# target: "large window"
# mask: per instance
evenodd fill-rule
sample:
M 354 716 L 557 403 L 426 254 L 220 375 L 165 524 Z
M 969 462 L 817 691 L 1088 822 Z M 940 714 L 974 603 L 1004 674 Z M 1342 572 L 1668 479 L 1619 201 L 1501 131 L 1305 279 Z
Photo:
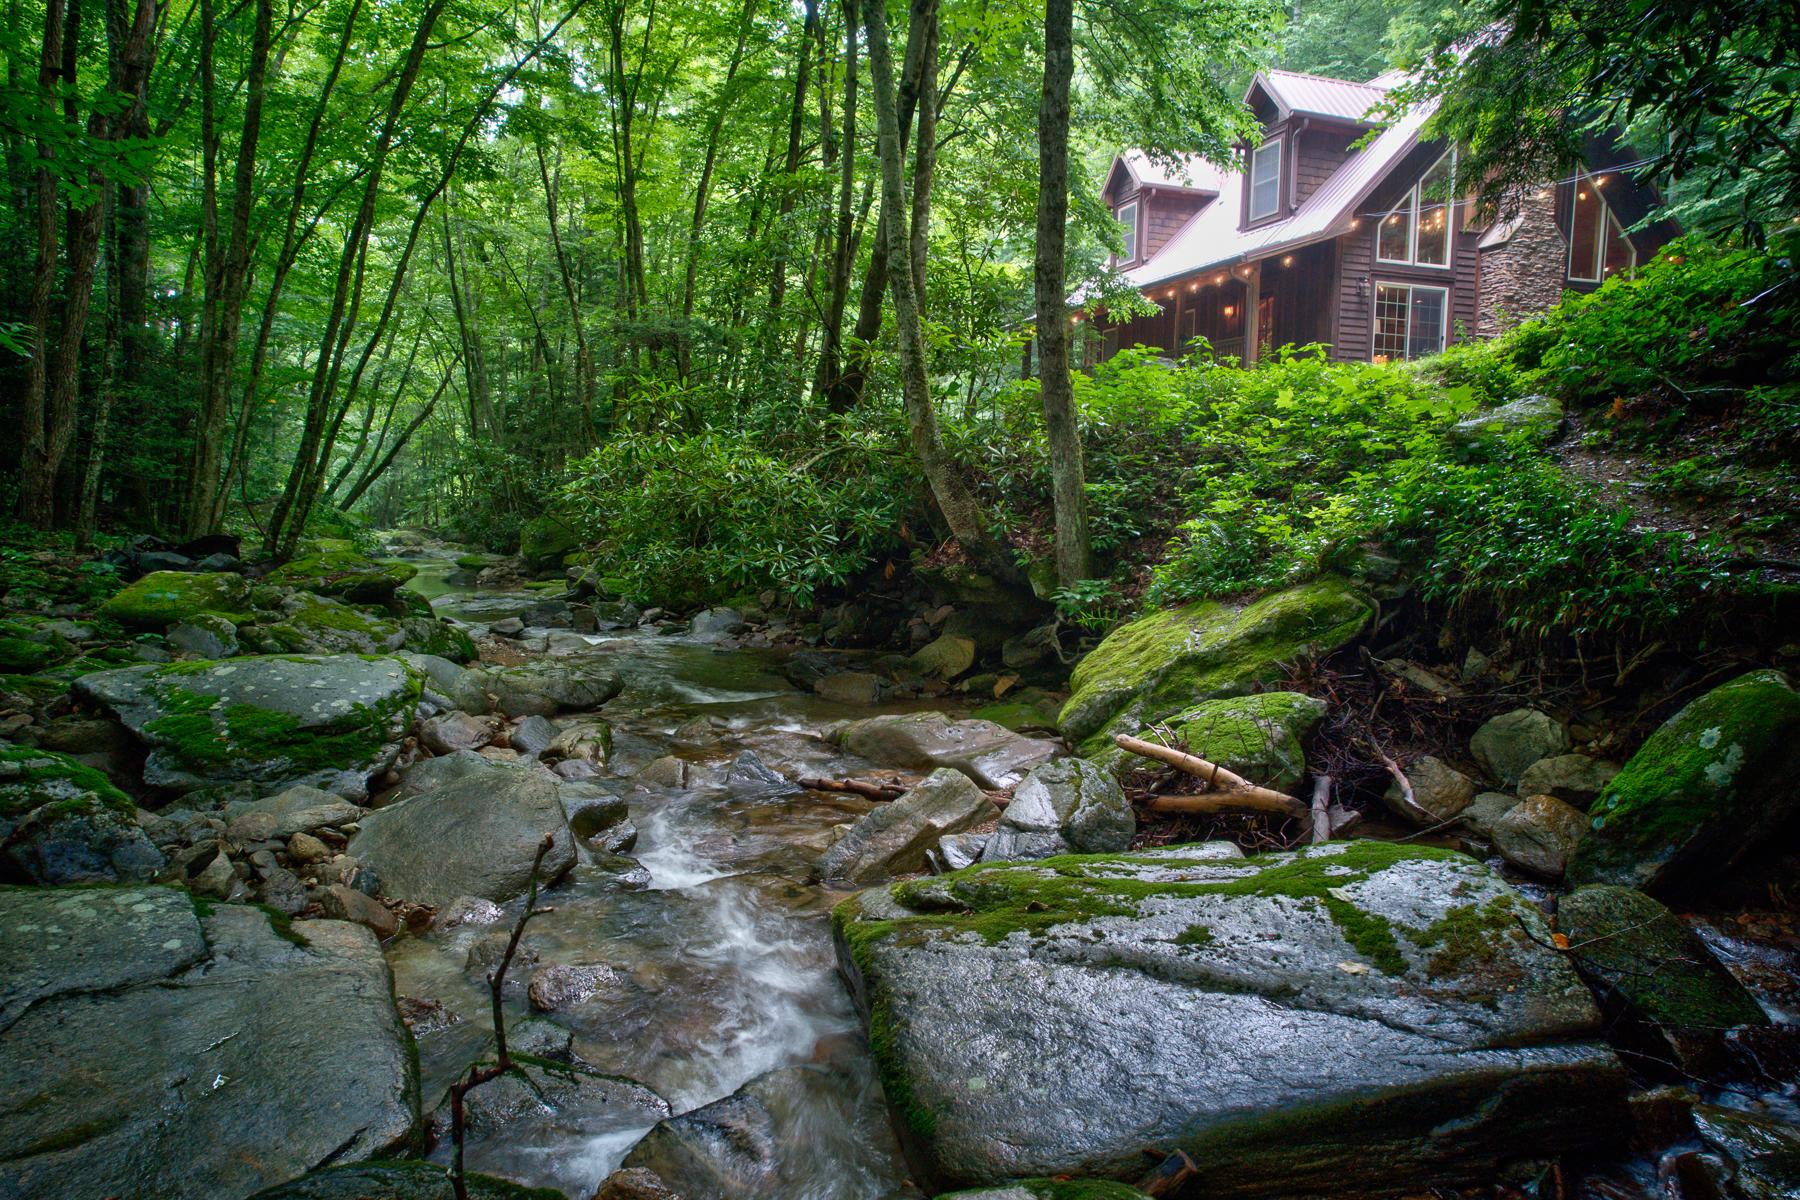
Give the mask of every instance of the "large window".
M 1280 204 L 1281 140 L 1277 138 L 1252 151 L 1249 188 L 1248 219 L 1252 222 L 1275 215 Z
M 1378 282 L 1375 289 L 1375 313 L 1373 343 L 1373 359 L 1377 362 L 1419 357 L 1443 351 L 1447 334 L 1448 290 L 1440 287 Z
M 1575 281 L 1598 282 L 1620 271 L 1629 275 L 1635 268 L 1635 250 L 1602 193 L 1604 177 L 1597 179 L 1582 174 L 1576 180 L 1572 216 L 1568 277 Z
M 1138 204 L 1134 201 L 1122 205 L 1117 209 L 1115 215 L 1120 227 L 1122 249 L 1117 261 L 1121 266 L 1136 262 L 1138 235 L 1137 226 Z
M 1377 259 L 1384 262 L 1445 268 L 1449 263 L 1450 236 L 1455 208 L 1454 176 L 1455 160 L 1453 153 L 1447 153 L 1436 162 L 1408 192 L 1397 207 L 1381 219 L 1377 237 Z

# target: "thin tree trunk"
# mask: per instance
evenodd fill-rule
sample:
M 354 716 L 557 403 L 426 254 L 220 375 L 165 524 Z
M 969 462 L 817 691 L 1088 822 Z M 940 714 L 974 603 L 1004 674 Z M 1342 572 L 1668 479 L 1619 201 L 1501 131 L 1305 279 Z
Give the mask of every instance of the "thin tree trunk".
M 1064 262 L 1068 203 L 1069 97 L 1073 66 L 1073 0 L 1046 0 L 1044 35 L 1044 73 L 1039 112 L 1039 184 L 1034 272 L 1037 341 L 1040 358 L 1040 393 L 1052 472 L 1057 580 L 1061 587 L 1068 588 L 1091 575 L 1082 450 L 1070 374 Z
M 21 491 L 20 515 L 28 524 L 47 529 L 53 524 L 55 464 L 50 459 L 52 420 L 47 407 L 49 369 L 51 301 L 58 274 L 57 190 L 51 164 L 55 154 L 48 140 L 38 137 L 35 182 L 36 252 L 29 303 L 31 349 L 22 408 Z M 65 24 L 69 17 L 63 0 L 47 0 L 38 72 L 38 97 L 45 110 L 39 118 L 47 125 L 56 119 L 51 99 L 62 70 Z
M 371 468 L 359 479 L 345 499 L 343 506 L 345 510 L 351 509 L 372 484 L 386 471 L 417 430 L 429 417 L 448 386 L 452 374 L 446 371 L 433 395 L 403 430 L 387 453 L 377 461 L 371 464 Z
M 547 218 L 558 271 L 576 343 L 576 394 L 584 422 L 592 422 L 595 379 L 593 365 L 569 259 L 564 249 L 559 227 L 557 187 L 553 185 L 547 164 L 541 138 L 533 138 L 544 191 Z
M 815 397 L 823 396 L 838 377 L 842 354 L 843 321 L 847 304 L 849 282 L 856 254 L 853 202 L 855 169 L 857 102 L 857 31 L 859 19 L 856 0 L 843 0 L 843 17 L 845 28 L 842 142 L 840 150 L 840 173 L 837 219 L 830 279 L 830 294 L 823 330 L 821 350 L 813 387 Z
M 743 59 L 755 9 L 755 0 L 748 0 L 740 22 L 738 38 L 720 89 L 718 105 L 709 127 L 701 174 L 697 183 L 692 217 L 689 230 L 683 294 L 682 316 L 685 323 L 691 322 L 694 313 L 701 240 L 723 126 L 734 98 L 732 85 Z M 691 372 L 692 329 L 684 327 L 679 344 L 678 370 L 684 381 Z
M 807 87 L 810 74 L 810 56 L 815 38 L 818 19 L 818 0 L 803 0 L 804 14 L 799 53 L 789 117 L 787 146 L 783 161 L 783 174 L 778 186 L 778 201 L 774 225 L 774 248 L 768 306 L 771 319 L 765 327 L 770 330 L 777 328 L 786 290 L 787 261 L 790 238 L 789 219 L 796 206 L 798 190 L 795 181 L 800 162 Z

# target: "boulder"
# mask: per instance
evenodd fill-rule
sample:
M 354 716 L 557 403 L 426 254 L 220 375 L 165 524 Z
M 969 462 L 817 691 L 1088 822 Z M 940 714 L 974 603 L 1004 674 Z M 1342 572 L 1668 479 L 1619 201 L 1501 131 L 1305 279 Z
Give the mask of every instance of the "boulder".
M 498 902 L 523 894 L 529 885 L 534 858 L 545 835 L 554 836 L 554 845 L 544 861 L 538 882 L 547 887 L 574 865 L 574 849 L 554 779 L 539 770 L 500 768 L 471 776 L 369 813 L 347 848 L 349 854 L 374 871 L 385 895 L 439 907 L 465 896 L 475 896 Z
M 212 785 L 246 782 L 269 788 L 307 782 L 358 798 L 366 793 L 366 779 L 394 762 L 421 694 L 421 677 L 397 659 L 338 656 L 251 656 L 210 663 L 138 666 L 87 674 L 74 681 L 74 695 L 110 710 L 151 749 L 143 771 L 146 784 L 181 791 Z
M 880 765 L 920 770 L 948 767 L 960 770 L 982 788 L 997 789 L 1011 786 L 1031 768 L 1055 756 L 1061 749 L 1054 740 L 1026 738 L 994 723 L 980 720 L 953 720 L 941 712 L 922 712 L 884 715 L 848 723 L 834 732 L 834 738 L 843 749 Z
M 541 754 L 556 738 L 559 731 L 556 726 L 544 717 L 535 715 L 521 718 L 511 728 L 508 741 L 512 748 L 525 755 L 532 756 Z
M 1562 897 L 1557 908 L 1557 928 L 1568 938 L 1570 955 L 1615 1024 L 1615 1039 L 1678 1066 L 1692 1076 L 1707 1077 L 1725 1065 L 1724 1034 L 1733 1027 L 1768 1024 L 1768 1018 L 1752 997 L 1713 956 L 1699 937 L 1658 901 L 1632 888 L 1589 884 Z
M 320 907 L 327 917 L 364 926 L 384 941 L 397 935 L 401 924 L 395 913 L 377 900 L 343 884 L 330 884 L 319 895 Z
M 1800 1125 L 1764 1115 L 1718 1105 L 1700 1104 L 1693 1107 L 1693 1124 L 1704 1143 L 1730 1161 L 1728 1185 L 1732 1194 L 1748 1200 L 1789 1200 L 1800 1193 Z
M 389 617 L 377 616 L 332 598 L 304 593 L 294 593 L 282 601 L 282 618 L 258 629 L 280 649 L 297 654 L 331 654 L 335 653 L 382 654 L 395 652 L 407 647 L 407 637 L 399 622 Z
M 1520 803 L 1520 798 L 1509 793 L 1485 792 L 1477 795 L 1474 799 L 1458 816 L 1458 823 L 1477 836 L 1491 841 L 1495 823 L 1505 814 Z
M 459 711 L 451 711 L 419 722 L 417 729 L 420 740 L 433 754 L 444 755 L 466 750 L 477 750 L 493 741 L 498 734 L 495 719 L 475 717 Z
M 652 1174 L 683 1200 L 788 1200 L 801 1196 L 872 1197 L 901 1194 L 893 1135 L 882 1116 L 878 1094 L 867 1074 L 808 1064 L 785 1067 L 760 1075 L 729 1096 L 658 1123 L 624 1158 L 623 1168 Z M 830 1180 L 830 1190 L 821 1190 L 821 1180 Z
M 1517 785 L 1520 795 L 1551 795 L 1582 810 L 1587 810 L 1621 769 L 1618 765 L 1579 754 L 1563 754 L 1539 760 L 1523 772 Z
M 981 861 L 1036 859 L 1065 854 L 1112 853 L 1128 849 L 1136 827 L 1133 809 L 1113 774 L 1099 765 L 1078 759 L 1061 759 L 1035 767 L 1017 787 L 997 827 L 981 853 Z
M 744 630 L 746 623 L 742 615 L 735 609 L 728 607 L 706 609 L 691 619 L 688 635 L 697 640 L 716 640 L 735 635 Z
M 1535 909 L 1479 862 L 1451 851 L 1359 840 L 1243 859 L 1218 858 L 1201 847 L 1171 847 L 1155 853 L 1057 859 L 1054 864 L 991 864 L 866 891 L 839 904 L 832 914 L 841 965 L 870 1024 L 870 1044 L 918 1179 L 944 1190 L 1046 1175 L 1136 1180 L 1156 1164 L 1147 1147 L 1184 1152 L 1204 1166 L 1208 1197 L 1288 1195 L 1376 1196 L 1492 1180 L 1502 1163 L 1606 1144 L 1621 1135 L 1627 1078 L 1601 1037 L 1601 1014 Z
M 1535 709 L 1521 708 L 1496 716 L 1482 725 L 1471 738 L 1470 749 L 1475 760 L 1491 779 L 1508 787 L 1516 786 L 1527 769 L 1543 759 L 1564 754 L 1570 747 L 1569 735 L 1562 724 L 1547 714 Z
M 735 801 L 766 800 L 795 794 L 803 790 L 798 784 L 766 765 L 754 751 L 745 750 L 739 753 L 725 772 L 724 785 Z
M 1326 653 L 1358 636 L 1374 611 L 1370 603 L 1341 578 L 1327 577 L 1262 598 L 1242 608 L 1213 600 L 1155 612 L 1116 628 L 1078 664 L 1070 680 L 1071 694 L 1058 719 L 1063 732 L 1087 757 L 1109 749 L 1113 732 L 1133 733 L 1210 699 L 1244 694 L 1281 678 L 1286 664 L 1305 655 Z
M 1290 793 L 1301 784 L 1306 768 L 1303 744 L 1326 714 L 1324 702 L 1300 693 L 1279 691 L 1205 701 L 1166 721 L 1177 741 L 1193 753 L 1263 786 Z M 1117 748 L 1096 759 L 1103 762 L 1133 761 Z
M 236 625 L 230 618 L 215 612 L 201 612 L 170 626 L 165 635 L 168 644 L 175 650 L 196 658 L 211 660 L 234 656 L 240 651 Z
M 464 750 L 436 757 L 421 759 L 405 769 L 398 786 L 380 799 L 384 805 L 391 805 L 422 794 L 439 790 L 471 776 L 489 778 L 492 772 L 516 770 L 516 766 L 495 761 L 473 751 Z
M 1552 795 L 1527 796 L 1492 823 L 1489 835 L 1496 849 L 1506 861 L 1523 870 L 1551 879 L 1562 878 L 1570 856 L 1587 833 L 1588 821 L 1582 812 Z
M 136 822 L 136 806 L 101 773 L 61 753 L 0 744 L 0 878 L 43 885 L 149 881 L 163 868 L 165 860 Z
M 571 522 L 559 516 L 547 514 L 528 520 L 521 528 L 519 554 L 535 570 L 559 564 L 565 555 L 580 547 L 582 538 Z
M 616 1171 L 603 1181 L 592 1200 L 683 1200 L 653 1172 L 643 1168 L 629 1168 Z
M 367 1164 L 322 1167 L 288 1183 L 256 1193 L 254 1200 L 457 1200 L 450 1176 L 441 1164 L 408 1160 L 396 1160 Z M 543 1189 L 529 1190 L 512 1181 L 471 1171 L 465 1176 L 469 1200 L 566 1200 L 561 1193 Z
M 609 761 L 612 748 L 612 735 L 610 727 L 603 721 L 591 719 L 565 726 L 540 754 L 545 761 L 580 760 L 603 766 Z
M 965 673 L 973 666 L 976 656 L 976 642 L 968 637 L 945 633 L 911 654 L 909 661 L 913 670 L 927 679 L 953 680 Z
M 1784 837 L 1800 806 L 1800 698 L 1780 672 L 1757 670 L 1720 686 L 1691 702 L 1647 739 L 1591 807 L 1592 831 L 1568 866 L 1572 883 L 1602 882 L 1634 886 L 1660 897 L 1695 891 L 1712 881 L 1733 876 Z
M 1390 783 L 1383 797 L 1385 805 L 1399 817 L 1421 827 L 1433 827 L 1454 819 L 1472 804 L 1476 794 L 1473 781 L 1440 759 L 1433 756 L 1423 756 L 1403 768 L 1412 789 L 1411 804 L 1396 779 Z
M 570 1149 L 604 1140 L 614 1141 L 655 1125 L 670 1114 L 670 1104 L 653 1090 L 630 1079 L 600 1073 L 582 1065 L 517 1054 L 511 1070 L 467 1094 L 465 1101 L 465 1162 L 529 1187 L 550 1187 L 570 1197 L 590 1197 L 596 1184 L 590 1159 Z M 449 1105 L 445 1103 L 433 1116 L 432 1127 L 438 1146 L 433 1158 L 447 1163 L 451 1150 Z
M 1466 417 L 1446 430 L 1444 436 L 1448 443 L 1467 452 L 1482 455 L 1490 454 L 1512 439 L 1523 437 L 1536 446 L 1545 445 L 1558 434 L 1564 419 L 1563 407 L 1557 399 L 1543 395 L 1531 395 Z
M 939 873 L 961 869 L 980 861 L 983 851 L 992 837 L 992 833 L 962 833 L 946 835 L 939 839 L 938 846 L 927 855 L 932 870 Z
M 417 567 L 403 562 L 378 562 L 350 550 L 324 550 L 287 562 L 264 577 L 272 584 L 356 603 L 383 603 L 417 574 Z
M 97 890 L 0 892 L 0 971 L 13 1019 L 0 1041 L 0 1086 L 11 1100 L 0 1117 L 0 1195 L 51 1197 L 145 1196 L 233 1200 L 297 1176 L 321 1161 L 355 1162 L 387 1154 L 407 1142 L 418 1120 L 410 1040 L 393 1004 L 389 972 L 373 935 L 337 921 L 299 921 L 277 928 L 261 909 L 217 904 L 198 914 L 188 896 L 168 888 L 146 887 Z M 27 1010 L 12 1004 L 22 983 L 36 999 Z
M 817 860 L 814 871 L 819 879 L 861 886 L 899 874 L 925 870 L 926 856 L 943 835 L 959 832 L 994 818 L 999 811 L 967 777 L 951 768 L 934 771 L 898 800 L 886 803 L 863 816 Z
M 555 964 L 541 969 L 532 976 L 527 988 L 527 996 L 532 1008 L 539 1012 L 557 1012 L 583 1003 L 602 993 L 617 995 L 627 986 L 625 978 L 615 968 L 602 964 L 579 965 Z
M 575 837 L 585 842 L 626 821 L 628 817 L 628 805 L 623 799 L 595 784 L 586 782 L 560 782 L 555 786 L 569 827 Z
M 813 685 L 814 692 L 823 699 L 841 704 L 870 705 L 880 702 L 884 689 L 884 682 L 881 677 L 871 672 L 857 671 L 846 671 L 819 678 Z
M 192 573 L 180 571 L 156 571 L 142 577 L 113 596 L 100 607 L 102 614 L 132 628 L 160 630 L 204 613 L 241 614 L 247 606 L 251 585 L 243 575 L 232 573 Z
M 623 686 L 619 676 L 608 669 L 576 659 L 538 660 L 521 666 L 476 668 L 465 671 L 451 697 L 465 711 L 481 713 L 497 710 L 510 717 L 549 716 L 561 710 L 595 710 L 619 694 Z

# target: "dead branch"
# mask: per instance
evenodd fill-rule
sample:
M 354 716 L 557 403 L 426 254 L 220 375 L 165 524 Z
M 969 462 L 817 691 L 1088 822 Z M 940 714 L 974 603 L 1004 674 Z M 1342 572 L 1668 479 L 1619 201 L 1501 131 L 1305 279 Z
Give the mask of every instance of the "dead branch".
M 803 788 L 822 791 L 855 794 L 882 801 L 891 801 L 900 798 L 907 789 L 900 784 L 885 782 L 878 783 L 852 779 L 835 780 L 817 777 L 802 777 L 797 782 Z
M 1135 1187 L 1147 1197 L 1158 1198 L 1173 1196 L 1199 1173 L 1196 1165 L 1184 1151 L 1176 1150 L 1163 1159 L 1161 1163 L 1138 1181 Z
M 1161 813 L 1206 814 L 1240 810 L 1271 813 L 1299 819 L 1306 818 L 1310 812 L 1308 806 L 1293 798 L 1261 788 L 1250 790 L 1232 790 L 1186 795 L 1159 795 L 1150 797 L 1145 806 L 1151 811 Z
M 452 1085 L 450 1093 L 454 1154 L 451 1178 L 456 1200 L 468 1200 L 464 1161 L 465 1126 L 464 1099 L 470 1089 L 499 1077 L 511 1069 L 502 999 L 505 978 L 528 922 L 534 917 L 551 913 L 553 909 L 536 907 L 539 873 L 543 860 L 554 845 L 554 834 L 546 834 L 534 856 L 526 902 L 513 928 L 503 955 L 495 970 L 488 977 L 494 1030 L 497 1048 L 495 1062 L 489 1065 L 472 1064 L 466 1077 Z
M 1315 844 L 1327 841 L 1332 837 L 1332 825 L 1329 807 L 1332 781 L 1329 775 L 1320 775 L 1315 778 L 1311 802 L 1311 842 Z
M 1220 766 L 1192 754 L 1126 735 L 1114 735 L 1114 743 L 1127 751 L 1167 763 L 1193 776 L 1207 780 L 1208 784 L 1224 793 L 1241 797 L 1257 797 L 1262 801 L 1257 807 L 1264 811 L 1280 811 L 1304 818 L 1310 809 L 1295 797 L 1256 784 Z M 1246 807 L 1242 802 L 1235 807 Z M 1187 811 L 1207 811 L 1195 809 Z
M 1411 813 L 1427 824 L 1435 824 L 1439 820 L 1417 803 L 1413 786 L 1397 762 L 1389 756 L 1378 746 L 1370 742 L 1370 749 L 1383 764 L 1395 781 L 1399 789 L 1403 806 Z

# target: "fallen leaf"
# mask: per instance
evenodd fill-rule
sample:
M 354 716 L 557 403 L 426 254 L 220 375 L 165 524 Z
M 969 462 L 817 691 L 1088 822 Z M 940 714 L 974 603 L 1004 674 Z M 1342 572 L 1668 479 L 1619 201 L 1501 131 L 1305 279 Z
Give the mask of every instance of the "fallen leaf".
M 1366 964 L 1345 961 L 1337 964 L 1338 968 L 1347 974 L 1358 975 L 1366 973 L 1369 969 Z
M 1568 950 L 1570 947 L 1570 943 L 1566 934 L 1559 932 L 1555 932 L 1552 936 L 1553 943 L 1558 950 Z

